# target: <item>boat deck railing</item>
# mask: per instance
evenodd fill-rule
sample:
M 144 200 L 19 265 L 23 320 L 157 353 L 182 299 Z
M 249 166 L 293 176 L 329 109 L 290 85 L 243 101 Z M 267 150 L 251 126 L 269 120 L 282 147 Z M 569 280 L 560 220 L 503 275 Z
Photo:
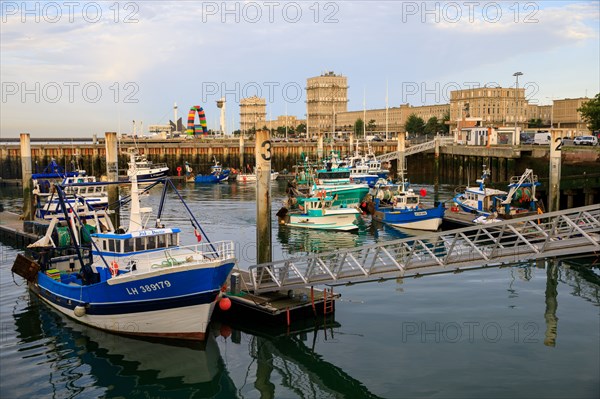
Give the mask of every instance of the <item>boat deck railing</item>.
M 541 258 L 600 252 L 600 204 L 526 217 L 443 232 L 426 234 L 383 243 L 290 259 L 253 266 L 249 267 L 250 281 L 246 284 L 256 293 L 282 290 L 317 285 L 331 285 L 370 281 L 388 278 L 409 277 L 451 272 L 526 261 Z
M 131 271 L 135 264 L 138 271 L 147 271 L 146 264 L 151 269 L 156 269 L 166 267 L 182 266 L 191 263 L 209 263 L 224 260 L 231 260 L 235 259 L 235 245 L 233 241 L 219 241 L 221 242 L 203 243 L 185 246 L 175 247 L 147 253 L 139 253 L 126 257 L 121 257 L 119 260 L 120 266 Z

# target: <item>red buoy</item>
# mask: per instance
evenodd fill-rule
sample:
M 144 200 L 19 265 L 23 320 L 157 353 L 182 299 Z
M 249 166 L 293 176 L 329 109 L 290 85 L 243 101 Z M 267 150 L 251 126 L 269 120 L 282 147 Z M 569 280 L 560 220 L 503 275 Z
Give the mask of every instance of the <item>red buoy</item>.
M 420 191 L 420 195 L 423 197 L 425 197 L 427 193 L 426 189 L 422 188 Z
M 226 297 L 222 297 L 219 302 L 219 307 L 221 310 L 226 311 L 230 309 L 231 305 L 231 301 L 230 299 Z

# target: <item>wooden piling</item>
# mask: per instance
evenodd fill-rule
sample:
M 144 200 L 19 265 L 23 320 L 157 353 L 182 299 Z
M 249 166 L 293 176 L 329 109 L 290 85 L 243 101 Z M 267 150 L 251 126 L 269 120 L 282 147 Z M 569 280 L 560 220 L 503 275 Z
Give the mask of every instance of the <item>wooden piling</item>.
M 23 197 L 23 213 L 22 218 L 26 221 L 30 221 L 34 219 L 34 208 L 32 188 L 32 157 L 31 152 L 30 137 L 29 133 L 20 133 L 20 147 L 21 157 L 22 175 Z
M 562 138 L 561 136 L 562 130 L 551 130 L 550 155 L 549 188 L 548 209 L 549 212 L 560 210 L 560 184 L 561 172 Z
M 255 150 L 257 185 L 257 234 L 256 238 L 257 242 L 257 263 L 261 264 L 272 261 L 271 208 L 270 187 L 271 183 L 271 164 L 272 152 L 269 129 L 256 132 Z
M 118 161 L 117 132 L 105 132 L 106 159 L 107 171 L 107 181 L 114 182 L 118 181 Z M 114 226 L 120 227 L 119 190 L 119 186 L 115 184 L 116 185 L 109 185 L 107 189 L 108 194 L 109 210 L 115 211 L 109 215 Z
M 248 173 L 245 168 L 244 159 L 244 154 L 245 148 L 244 137 L 243 133 L 240 132 L 239 143 L 239 168 L 242 174 L 243 173 Z

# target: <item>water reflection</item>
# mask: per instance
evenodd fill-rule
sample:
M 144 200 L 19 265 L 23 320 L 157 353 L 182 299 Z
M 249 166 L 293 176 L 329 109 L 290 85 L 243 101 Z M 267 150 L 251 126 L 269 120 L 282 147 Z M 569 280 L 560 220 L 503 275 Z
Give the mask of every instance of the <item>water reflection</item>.
M 112 397 L 213 397 L 217 394 L 222 394 L 226 397 L 235 397 L 235 386 L 227 374 L 216 341 L 211 335 L 205 343 L 157 340 L 150 341 L 111 334 L 73 321 L 50 309 L 31 293 L 31 305 L 26 312 L 14 315 L 18 336 L 24 341 L 45 339 L 46 355 L 39 361 L 38 366 L 45 364 L 49 369 L 53 396 L 60 397 L 70 396 L 88 389 L 104 389 L 103 396 Z M 93 376 L 91 382 L 87 375 Z
M 598 270 L 600 266 L 600 257 L 588 257 L 578 260 L 561 260 L 560 272 L 558 278 L 560 282 L 569 285 L 573 289 L 571 294 L 582 298 L 600 307 L 600 271 Z
M 549 260 L 546 267 L 546 278 L 545 301 L 546 306 L 544 315 L 546 326 L 544 345 L 554 347 L 556 343 L 558 318 L 556 314 L 558 304 L 557 300 L 558 292 L 558 264 L 553 260 Z
M 277 379 L 281 381 L 281 385 L 293 392 L 294 396 L 302 398 L 344 398 L 348 397 L 363 398 L 375 398 L 379 397 L 369 391 L 364 384 L 349 375 L 342 369 L 324 360 L 315 350 L 316 342 L 334 340 L 340 325 L 332 321 L 325 321 L 320 325 L 312 328 L 300 329 L 284 334 L 274 335 L 258 330 L 247 332 L 236 330 L 239 338 L 233 342 L 247 347 L 250 355 L 256 362 L 256 367 L 249 368 L 244 381 L 238 389 L 242 393 L 249 389 L 250 385 L 260 392 L 260 397 L 267 399 L 282 396 L 281 392 L 276 392 L 276 386 L 271 382 Z
M 306 229 L 296 228 L 284 225 L 279 225 L 277 232 L 277 239 L 284 250 L 288 253 L 297 255 L 322 252 L 345 248 L 353 248 L 359 245 L 363 240 L 360 235 L 351 232 L 335 231 L 336 232 L 329 231 Z

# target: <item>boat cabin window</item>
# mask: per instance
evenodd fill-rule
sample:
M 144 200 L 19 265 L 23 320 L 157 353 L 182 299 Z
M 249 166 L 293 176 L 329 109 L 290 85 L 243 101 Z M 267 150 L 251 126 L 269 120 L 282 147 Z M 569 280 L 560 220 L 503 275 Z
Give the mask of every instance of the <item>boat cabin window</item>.
M 134 250 L 134 240 L 133 238 L 130 238 L 123 240 L 124 244 L 124 252 L 133 252 Z
M 419 201 L 418 197 L 407 197 L 406 200 L 407 204 L 418 204 L 419 202 Z
M 178 234 L 176 233 L 172 233 L 171 236 L 170 241 L 170 245 L 171 245 L 175 246 L 178 245 Z
M 114 252 L 118 251 L 116 243 L 117 242 L 113 239 L 108 239 L 108 249 L 110 252 Z
M 158 247 L 160 248 L 164 248 L 168 246 L 167 243 L 167 235 L 163 234 L 162 234 L 158 236 L 157 235 Z
M 135 239 L 135 251 L 141 251 L 145 250 L 145 244 L 144 237 L 138 237 L 136 238 Z
M 149 250 L 158 248 L 157 247 L 157 245 L 156 236 L 150 236 L 148 237 L 147 238 L 147 247 L 145 247 Z

